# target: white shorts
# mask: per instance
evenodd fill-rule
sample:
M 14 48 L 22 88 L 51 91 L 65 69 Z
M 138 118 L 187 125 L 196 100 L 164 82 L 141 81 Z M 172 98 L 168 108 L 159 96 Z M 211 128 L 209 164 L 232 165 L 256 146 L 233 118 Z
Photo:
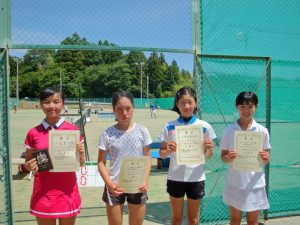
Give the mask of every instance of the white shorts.
M 259 210 L 269 209 L 269 205 L 265 189 L 264 187 L 255 189 L 239 189 L 232 187 L 226 186 L 224 192 L 223 197 L 223 201 L 224 203 L 237 209 L 244 212 L 249 212 Z

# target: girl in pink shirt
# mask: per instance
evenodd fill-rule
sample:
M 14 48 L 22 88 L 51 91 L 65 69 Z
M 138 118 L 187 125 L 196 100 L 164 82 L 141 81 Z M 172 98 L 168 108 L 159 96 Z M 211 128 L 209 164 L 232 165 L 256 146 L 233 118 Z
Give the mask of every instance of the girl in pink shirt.
M 64 105 L 64 96 L 58 87 L 48 87 L 40 94 L 40 102 L 42 110 L 45 114 L 45 118 L 41 124 L 29 130 L 25 141 L 26 151 L 26 161 L 25 165 L 28 170 L 35 172 L 35 176 L 32 197 L 31 195 L 30 213 L 35 216 L 38 224 L 41 225 L 56 225 L 56 219 L 59 219 L 59 225 L 74 225 L 75 223 L 76 215 L 80 212 L 81 206 L 81 199 L 79 194 L 76 176 L 75 172 L 59 172 L 39 171 L 36 159 L 32 157 L 32 152 L 43 149 L 48 149 L 49 130 L 78 130 L 78 127 L 64 120 L 60 115 Z M 80 137 L 81 141 L 77 144 L 76 148 L 80 156 L 80 163 L 84 164 L 84 150 L 82 137 Z

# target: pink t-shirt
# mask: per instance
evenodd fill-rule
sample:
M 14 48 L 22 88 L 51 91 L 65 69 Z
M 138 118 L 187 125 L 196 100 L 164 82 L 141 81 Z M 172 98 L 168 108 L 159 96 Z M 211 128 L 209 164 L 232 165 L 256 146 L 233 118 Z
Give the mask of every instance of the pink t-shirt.
M 35 173 L 34 185 L 31 200 L 30 210 L 33 215 L 46 218 L 61 218 L 75 215 L 80 212 L 81 202 L 77 184 L 77 180 L 75 172 L 51 172 L 45 171 Z M 45 120 L 39 125 L 29 130 L 25 142 L 26 149 L 30 149 L 33 151 L 48 148 L 49 130 L 53 129 L 58 130 L 78 130 L 78 127 L 68 122 L 61 118 L 54 127 L 51 127 Z M 83 142 L 82 135 L 79 140 Z

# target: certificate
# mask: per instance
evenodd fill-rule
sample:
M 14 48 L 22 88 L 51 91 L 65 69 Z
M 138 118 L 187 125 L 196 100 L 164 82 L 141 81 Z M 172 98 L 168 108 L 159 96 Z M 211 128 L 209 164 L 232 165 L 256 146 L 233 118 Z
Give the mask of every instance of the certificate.
M 53 166 L 54 169 L 50 172 L 73 172 L 79 170 L 80 166 L 79 154 L 76 149 L 76 146 L 80 139 L 80 135 L 79 130 L 53 130 L 49 132 L 49 151 Z
M 262 161 L 260 155 L 259 157 L 259 153 L 262 149 L 263 143 L 263 133 L 261 132 L 245 131 L 235 131 L 234 136 L 234 148 L 237 152 L 237 156 L 232 165 L 234 170 L 245 171 L 249 171 L 262 172 Z
M 203 144 L 203 129 L 201 125 L 190 125 L 186 126 L 177 126 L 175 127 L 176 135 L 176 145 L 177 143 L 176 155 L 177 165 L 182 165 L 205 164 L 205 160 Z
M 139 186 L 145 182 L 145 179 L 147 174 L 148 168 L 149 156 L 143 156 L 141 157 L 126 157 L 122 159 L 120 172 L 118 180 L 118 186 L 119 186 L 124 189 L 124 193 L 140 193 Z

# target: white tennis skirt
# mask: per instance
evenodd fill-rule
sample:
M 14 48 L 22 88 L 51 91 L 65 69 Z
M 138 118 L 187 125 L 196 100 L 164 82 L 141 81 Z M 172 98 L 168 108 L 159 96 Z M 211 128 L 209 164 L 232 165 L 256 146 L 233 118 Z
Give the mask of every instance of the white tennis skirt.
M 255 189 L 239 189 L 232 187 L 226 186 L 224 191 L 223 198 L 223 202 L 228 205 L 233 207 L 241 211 L 248 212 L 267 209 L 269 208 L 269 205 L 265 189 L 264 187 Z

